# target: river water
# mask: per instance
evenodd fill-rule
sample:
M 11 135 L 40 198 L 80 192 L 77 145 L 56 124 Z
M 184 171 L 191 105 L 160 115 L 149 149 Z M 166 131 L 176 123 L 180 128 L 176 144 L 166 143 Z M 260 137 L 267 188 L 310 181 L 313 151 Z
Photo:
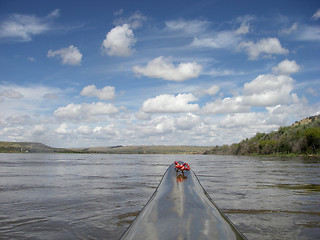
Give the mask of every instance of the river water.
M 0 154 L 0 239 L 118 239 L 146 203 L 158 185 L 167 167 L 176 160 L 188 162 L 203 186 L 215 202 L 248 239 L 320 239 L 320 159 L 257 157 L 213 156 L 193 155 L 139 155 L 69 154 Z

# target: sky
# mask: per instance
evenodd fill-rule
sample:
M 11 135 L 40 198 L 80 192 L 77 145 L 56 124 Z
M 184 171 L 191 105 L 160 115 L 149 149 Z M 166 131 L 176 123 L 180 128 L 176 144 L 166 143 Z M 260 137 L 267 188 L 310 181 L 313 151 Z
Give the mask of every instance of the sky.
M 186 145 L 211 146 L 234 143 L 253 136 L 258 132 L 270 132 L 306 117 L 320 114 L 320 3 L 316 0 L 301 1 L 297 0 L 240 1 L 236 0 L 174 0 L 152 1 L 148 0 L 86 1 L 0 0 L 0 141 L 30 141 L 39 142 L 55 147 L 79 147 L 129 145 Z

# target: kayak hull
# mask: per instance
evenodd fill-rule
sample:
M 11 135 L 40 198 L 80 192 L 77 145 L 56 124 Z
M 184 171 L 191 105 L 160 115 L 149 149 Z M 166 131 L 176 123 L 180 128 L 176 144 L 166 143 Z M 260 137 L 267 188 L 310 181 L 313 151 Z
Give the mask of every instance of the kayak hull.
M 198 179 L 192 170 L 182 173 L 175 168 L 175 164 L 171 164 L 165 173 L 158 187 L 148 202 L 121 238 L 126 240 L 131 239 L 245 239 L 245 238 L 215 204 L 203 188 Z

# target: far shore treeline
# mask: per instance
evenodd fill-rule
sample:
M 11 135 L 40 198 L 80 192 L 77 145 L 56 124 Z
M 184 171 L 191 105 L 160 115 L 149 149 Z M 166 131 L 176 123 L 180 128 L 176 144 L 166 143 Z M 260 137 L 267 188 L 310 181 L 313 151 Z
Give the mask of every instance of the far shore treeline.
M 245 139 L 238 143 L 230 145 L 216 146 L 203 154 L 235 155 L 299 155 L 320 156 L 320 115 L 309 117 L 296 122 L 290 126 L 285 127 L 281 127 L 276 131 L 268 133 L 258 133 L 253 137 L 249 139 Z
M 52 148 L 41 143 L 29 142 L 6 142 L 0 141 L 0 153 L 86 153 L 122 154 L 205 154 L 228 155 L 271 155 L 320 156 L 320 115 L 309 117 L 296 122 L 290 126 L 281 127 L 276 131 L 268 133 L 258 133 L 253 137 L 249 139 L 245 139 L 240 142 L 229 145 L 217 146 L 213 147 L 207 146 L 122 146 L 102 147 L 80 148 Z

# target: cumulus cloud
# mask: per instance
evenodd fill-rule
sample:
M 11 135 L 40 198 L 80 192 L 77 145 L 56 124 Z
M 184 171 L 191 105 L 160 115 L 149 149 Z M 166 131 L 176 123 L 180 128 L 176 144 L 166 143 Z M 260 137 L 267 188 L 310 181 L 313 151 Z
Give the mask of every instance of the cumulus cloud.
M 280 104 L 287 104 L 293 101 L 293 95 L 290 93 L 293 89 L 293 84 L 294 80 L 291 77 L 283 75 L 278 76 L 271 74 L 267 74 L 265 75 L 260 75 L 252 81 L 244 84 L 243 93 L 244 91 L 244 102 L 249 105 L 254 106 L 274 106 Z
M 42 138 L 45 133 L 47 130 L 45 126 L 41 124 L 37 124 L 30 130 L 29 135 L 31 138 L 35 138 L 36 136 L 36 139 Z
M 252 127 L 256 128 L 260 125 L 264 125 L 262 121 L 266 118 L 265 113 L 261 113 L 252 112 L 248 113 L 239 113 L 229 114 L 227 115 L 219 121 L 219 126 L 225 128 L 235 128 Z
M 151 118 L 151 114 L 145 113 L 147 112 L 140 111 L 136 113 L 135 114 L 135 118 L 139 120 L 149 120 Z
M 140 135 L 145 136 L 151 136 L 161 134 L 168 134 L 174 131 L 175 127 L 174 126 L 174 118 L 169 116 L 159 116 L 141 125 L 139 125 L 135 127 L 135 131 Z
M 244 86 L 243 90 L 245 94 L 245 95 L 249 95 L 257 93 L 262 93 L 268 91 L 276 90 L 287 84 L 292 85 L 293 81 L 292 77 L 286 76 L 279 76 L 271 74 L 263 74 L 261 75 L 260 75 L 252 81 L 250 82 L 245 83 Z
M 49 50 L 47 54 L 47 57 L 57 57 L 61 59 L 63 65 L 79 65 L 81 64 L 82 56 L 83 56 L 78 49 L 78 48 L 72 45 L 68 46 L 70 47 L 60 49 L 55 51 Z
M 147 76 L 153 78 L 159 78 L 167 80 L 178 81 L 183 81 L 192 78 L 197 78 L 201 72 L 202 66 L 195 62 L 181 63 L 176 66 L 172 63 L 168 61 L 170 60 L 161 56 L 150 61 L 145 67 L 137 66 L 133 66 L 133 70 L 136 74 L 141 75 Z
M 205 114 L 217 114 L 234 113 L 249 112 L 251 107 L 243 103 L 243 97 L 239 96 L 238 97 L 219 99 L 218 99 L 213 102 L 208 102 L 202 109 L 202 113 Z
M 91 130 L 88 126 L 84 125 L 82 125 L 78 127 L 76 131 L 77 133 L 85 135 L 88 135 L 92 133 L 92 128 Z
M 200 109 L 199 108 L 198 104 L 190 104 L 190 102 L 193 102 L 198 100 L 193 94 L 189 93 L 190 94 L 178 94 L 177 96 L 173 95 L 166 94 L 160 95 L 154 98 L 150 98 L 143 102 L 142 109 L 140 109 L 144 112 L 149 113 L 170 113 L 191 112 L 197 111 Z
M 265 54 L 270 55 L 274 54 L 279 55 L 287 54 L 289 51 L 281 46 L 280 41 L 276 38 L 264 38 L 259 41 L 255 43 L 251 41 L 245 42 L 241 42 L 238 47 L 245 50 L 249 56 L 249 59 L 252 60 L 258 59 L 261 54 Z
M 51 29 L 51 25 L 50 21 L 51 19 L 59 16 L 59 11 L 60 10 L 56 9 L 47 16 L 43 18 L 32 15 L 14 14 L 0 24 L 0 38 L 12 38 L 24 41 L 32 41 L 32 36 L 41 34 L 46 32 Z
M 101 116 L 113 114 L 118 112 L 119 111 L 113 104 L 109 104 L 101 102 L 98 102 L 89 104 L 88 103 L 76 104 L 71 103 L 65 107 L 61 107 L 57 109 L 54 113 L 54 116 L 58 118 L 73 121 L 95 121 L 95 120 L 97 116 Z
M 270 113 L 271 114 L 275 116 L 283 116 L 292 117 L 295 119 L 300 119 L 311 116 L 320 114 L 320 104 L 318 103 L 317 103 L 313 105 L 309 105 L 305 102 L 302 101 L 300 102 L 287 105 L 278 105 L 274 107 L 267 108 Z
M 275 74 L 264 74 L 260 75 L 253 80 L 244 84 L 241 95 L 230 98 L 218 99 L 213 102 L 209 102 L 203 107 L 201 112 L 204 114 L 211 114 L 242 113 L 249 112 L 252 106 L 263 107 L 267 107 L 276 106 L 282 104 L 288 104 L 297 103 L 301 101 L 296 94 L 292 92 L 294 80 L 289 75 L 300 70 L 300 66 L 294 61 L 284 60 L 272 69 Z
M 317 10 L 317 11 L 312 17 L 313 20 L 318 20 L 320 17 L 320 9 Z
M 293 60 L 291 61 L 287 59 L 281 62 L 276 66 L 272 68 L 272 71 L 277 74 L 284 75 L 290 75 L 299 71 L 300 70 L 300 66 Z
M 83 96 L 96 97 L 100 99 L 101 100 L 111 100 L 115 98 L 115 88 L 111 86 L 105 86 L 105 87 L 101 89 L 97 89 L 95 85 L 91 85 L 84 87 L 80 94 Z
M 200 120 L 199 116 L 197 116 L 191 113 L 186 114 L 188 115 L 178 117 L 175 124 L 176 128 L 180 130 L 190 130 L 199 124 Z
M 69 128 L 68 130 L 68 125 L 66 123 L 62 123 L 59 127 L 55 129 L 55 132 L 59 134 L 65 135 L 66 134 L 70 134 L 72 132 Z
M 103 126 L 98 126 L 96 127 L 92 130 L 94 134 L 99 136 L 100 134 L 100 136 L 111 135 L 118 135 L 119 133 L 119 132 L 116 127 L 115 125 L 111 124 L 106 126 L 101 127 Z
M 117 26 L 109 31 L 107 34 L 105 39 L 102 44 L 103 50 L 107 55 L 112 56 L 119 56 L 123 57 L 130 56 L 133 52 L 133 45 L 135 44 L 136 40 L 133 33 L 132 29 L 131 29 L 129 24 L 124 24 L 121 26 Z

